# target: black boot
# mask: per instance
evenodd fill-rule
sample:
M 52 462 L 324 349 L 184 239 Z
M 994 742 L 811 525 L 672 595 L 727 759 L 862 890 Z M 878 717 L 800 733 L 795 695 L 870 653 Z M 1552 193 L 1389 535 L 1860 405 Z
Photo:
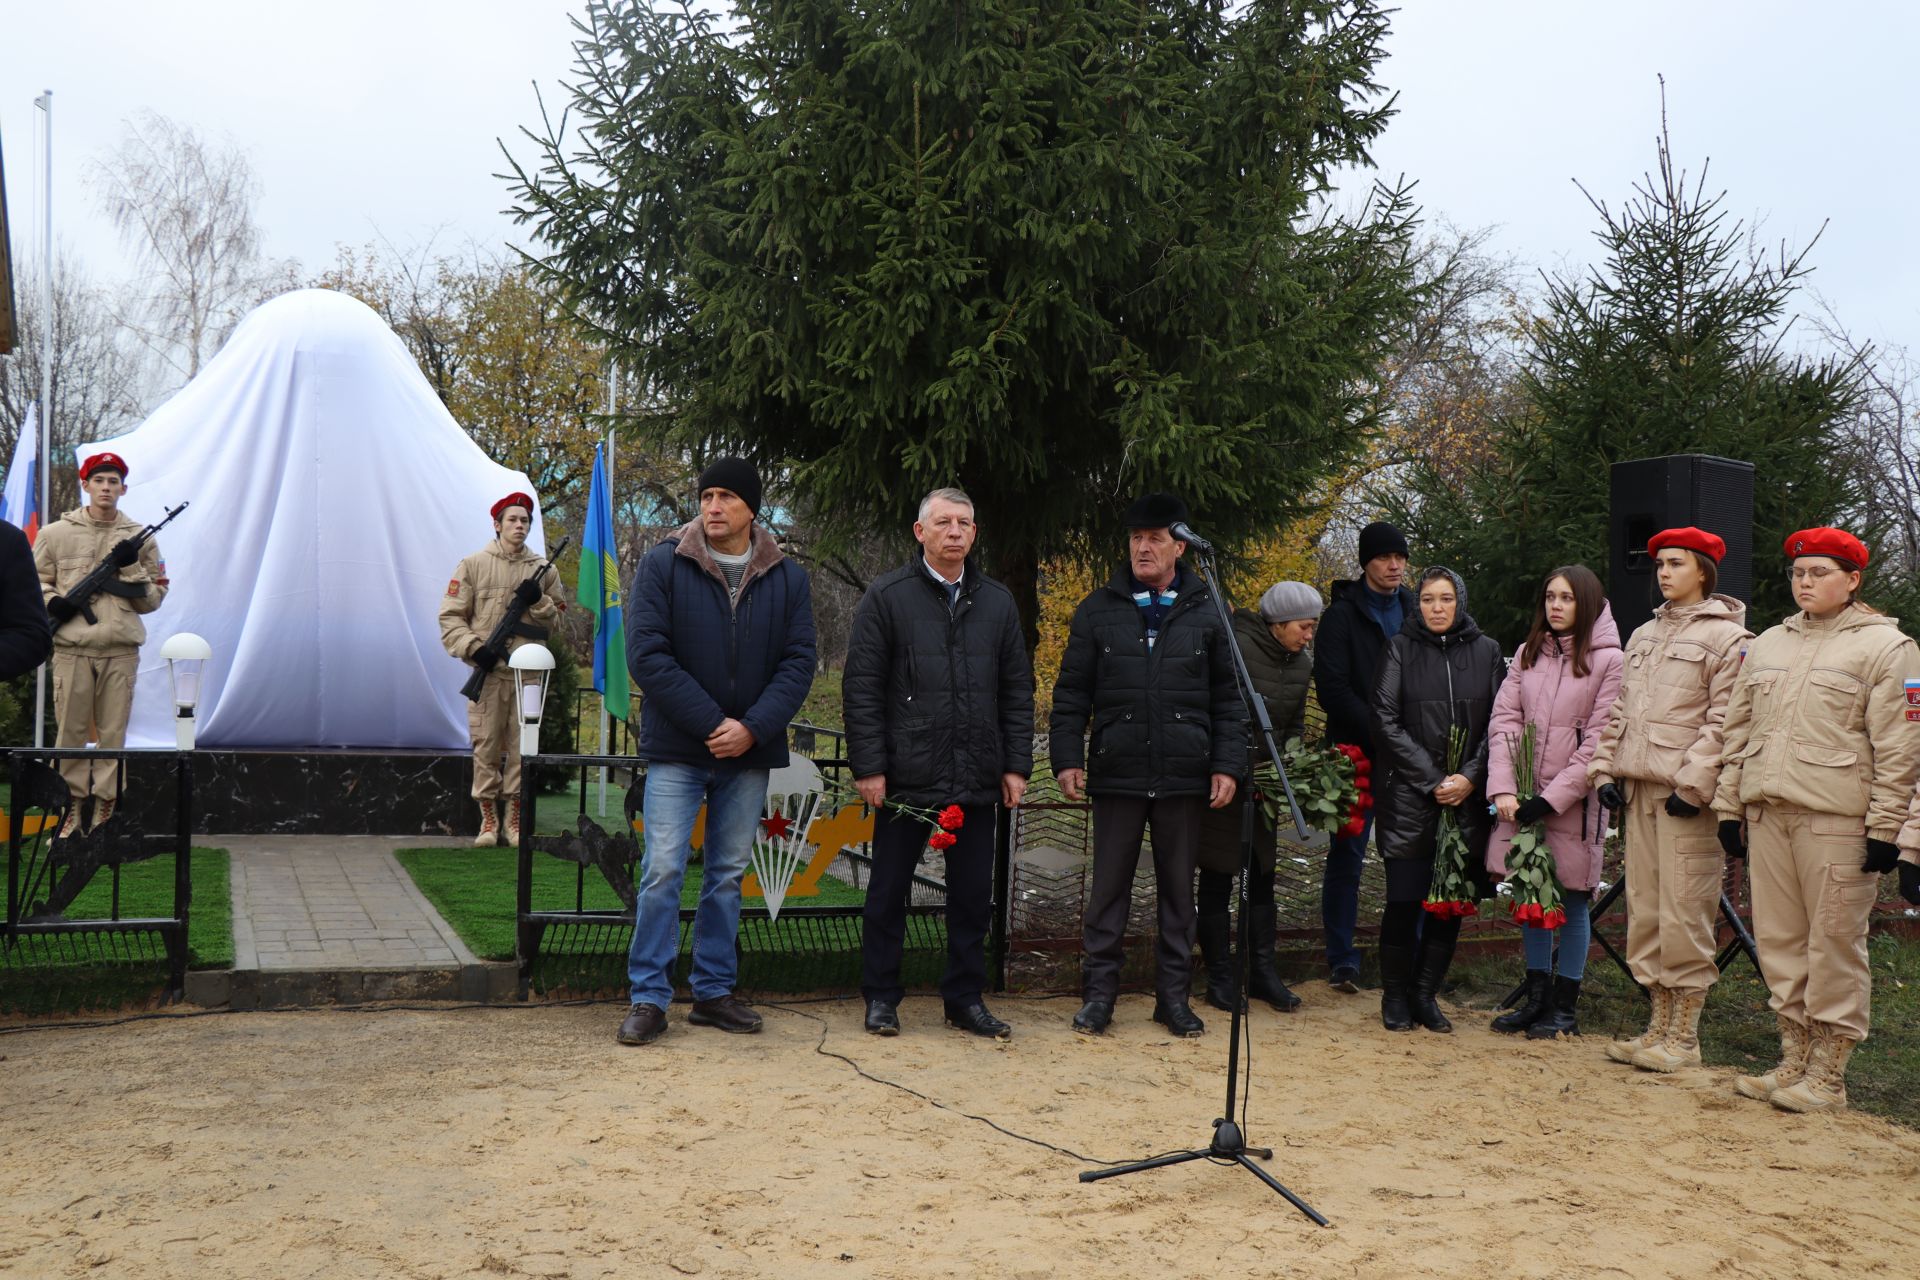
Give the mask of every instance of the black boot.
M 1414 1024 L 1409 1005 L 1409 992 L 1412 980 L 1413 950 L 1408 947 L 1383 944 L 1379 949 L 1383 991 L 1381 1007 L 1382 1026 L 1391 1031 L 1410 1031 Z
M 1552 982 L 1551 1000 L 1545 1012 L 1526 1029 L 1528 1039 L 1551 1039 L 1561 1035 L 1579 1035 L 1576 1017 L 1576 1008 L 1582 981 L 1556 975 Z
M 1231 951 L 1232 921 L 1230 914 L 1223 912 L 1200 915 L 1197 919 L 1197 935 L 1204 965 L 1206 979 L 1205 1000 L 1212 1008 L 1231 1011 L 1234 982 L 1234 969 Z
M 1529 969 L 1512 1010 L 1493 1019 L 1490 1028 L 1500 1033 L 1518 1033 L 1526 1030 L 1540 1017 L 1547 1007 L 1550 982 L 1550 975 L 1547 971 Z
M 1248 990 L 1251 997 L 1267 1001 L 1278 1011 L 1291 1012 L 1299 1008 L 1301 1001 L 1279 977 L 1276 966 L 1277 908 L 1274 904 L 1249 905 L 1250 939 L 1250 967 Z
M 1436 1000 L 1450 966 L 1458 936 L 1460 921 L 1456 918 L 1441 920 L 1430 916 L 1425 925 L 1418 949 L 1411 1007 L 1413 1019 L 1431 1032 L 1450 1033 L 1453 1026 L 1438 1007 Z

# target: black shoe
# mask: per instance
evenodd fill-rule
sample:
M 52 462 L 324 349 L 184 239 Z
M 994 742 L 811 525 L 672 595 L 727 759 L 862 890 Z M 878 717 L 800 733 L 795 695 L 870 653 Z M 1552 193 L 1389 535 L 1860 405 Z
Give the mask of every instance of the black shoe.
M 865 1018 L 865 1030 L 870 1033 L 883 1036 L 897 1036 L 901 1029 L 895 1006 L 881 999 L 868 1000 Z
M 1186 1003 L 1169 1003 L 1162 999 L 1157 1001 L 1152 1016 L 1152 1020 L 1163 1025 L 1176 1035 L 1185 1038 L 1197 1038 L 1205 1034 L 1205 1024 Z
M 727 995 L 704 1001 L 695 1001 L 690 1008 L 687 1019 L 690 1024 L 710 1027 L 734 1034 L 747 1034 L 759 1032 L 762 1028 L 762 1018 L 734 995 Z
M 1493 1031 L 1511 1034 L 1523 1032 L 1536 1021 L 1547 1007 L 1550 976 L 1547 971 L 1529 969 L 1511 1011 L 1494 1018 L 1490 1024 Z
M 1277 907 L 1271 904 L 1263 905 L 1249 905 L 1250 943 L 1250 965 L 1248 989 L 1251 998 L 1265 1000 L 1280 1012 L 1293 1012 L 1300 1007 L 1301 1001 L 1279 977 L 1276 965 L 1277 923 Z
M 1580 1034 L 1576 1018 L 1576 1008 L 1582 981 L 1555 975 L 1552 985 L 1551 999 L 1547 1009 L 1526 1031 L 1528 1039 L 1551 1039 L 1563 1035 L 1571 1036 Z
M 1409 1005 L 1409 990 L 1412 978 L 1413 952 L 1410 947 L 1383 945 L 1379 949 L 1382 986 L 1381 1014 L 1383 1026 L 1389 1031 L 1409 1031 L 1415 1026 Z
M 1000 1040 L 1010 1039 L 1011 1029 L 1009 1025 L 992 1015 L 980 1001 L 976 1000 L 968 1004 L 945 1003 L 944 1010 L 946 1025 L 979 1036 Z
M 1333 990 L 1349 994 L 1357 994 L 1361 989 L 1359 982 L 1359 971 L 1357 967 L 1349 965 L 1334 967 L 1328 980 L 1330 986 Z
M 620 1025 L 615 1037 L 620 1043 L 628 1045 L 645 1045 L 657 1040 L 666 1028 L 666 1012 L 661 1008 L 651 1003 L 632 1003 L 628 1014 Z
M 1103 1035 L 1112 1020 L 1113 1006 L 1111 1002 L 1096 1000 L 1088 1000 L 1074 1016 L 1072 1020 L 1072 1027 L 1075 1032 L 1087 1035 Z
M 1235 974 L 1231 951 L 1232 919 L 1227 912 L 1204 914 L 1197 918 L 1197 935 L 1205 968 L 1206 980 L 1205 1000 L 1213 1008 L 1231 1012 Z
M 1418 947 L 1410 1010 L 1415 1021 L 1429 1031 L 1445 1034 L 1453 1031 L 1452 1025 L 1437 1005 L 1437 998 L 1451 963 L 1459 931 L 1459 919 L 1441 920 L 1429 917 Z

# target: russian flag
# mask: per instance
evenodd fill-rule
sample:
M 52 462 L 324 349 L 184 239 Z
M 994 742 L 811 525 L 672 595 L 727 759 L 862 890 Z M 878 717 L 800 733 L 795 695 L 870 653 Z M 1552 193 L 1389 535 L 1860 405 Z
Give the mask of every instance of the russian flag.
M 21 428 L 3 490 L 0 490 L 0 518 L 12 523 L 23 530 L 30 544 L 34 542 L 41 524 L 41 514 L 38 507 L 39 484 L 38 469 L 38 417 L 37 404 L 30 404 Z

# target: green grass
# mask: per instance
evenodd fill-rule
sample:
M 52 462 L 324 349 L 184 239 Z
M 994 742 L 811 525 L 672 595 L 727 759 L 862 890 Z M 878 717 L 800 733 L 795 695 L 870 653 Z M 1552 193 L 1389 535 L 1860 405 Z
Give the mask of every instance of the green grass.
M 78 935 L 25 936 L 14 949 L 0 944 L 0 1013 L 38 1013 L 116 1007 L 153 1001 L 164 987 L 166 956 L 158 935 Z M 189 965 L 193 968 L 227 968 L 233 961 L 230 887 L 227 850 L 196 847 L 191 852 L 193 899 L 189 915 Z M 172 914 L 174 858 L 164 855 L 121 868 L 119 914 L 121 918 L 164 917 Z M 63 914 L 70 920 L 105 918 L 112 913 L 112 876 L 102 869 Z
M 1920 1127 L 1920 939 L 1880 931 L 1869 939 L 1869 952 L 1873 981 L 1871 1035 L 1851 1059 L 1848 1077 L 1850 1106 L 1908 1126 Z M 1753 1073 L 1769 1069 L 1778 1060 L 1778 1032 L 1765 985 L 1752 964 L 1741 955 L 1711 992 L 1701 1023 L 1702 1056 L 1707 1065 Z M 1645 1028 L 1648 1006 L 1632 982 L 1598 949 L 1588 966 L 1579 1015 L 1583 1036 L 1597 1045 L 1603 1039 L 1636 1035 Z M 1518 982 L 1523 968 L 1516 948 L 1510 959 L 1485 954 L 1459 957 L 1449 977 L 1458 984 L 1451 998 L 1487 1011 Z
M 511 849 L 417 848 L 397 851 L 396 856 L 417 886 L 475 954 L 486 959 L 513 959 L 515 952 L 517 852 Z M 545 854 L 537 854 L 533 863 L 533 903 L 536 910 L 621 910 L 620 900 L 596 869 L 579 878 L 577 865 Z M 822 875 L 817 897 L 789 897 L 786 903 L 797 906 L 843 906 L 863 903 L 865 894 L 840 879 Z M 697 905 L 700 879 L 698 864 L 690 867 L 682 893 L 683 908 Z M 764 899 L 748 897 L 743 906 L 764 906 Z M 576 895 L 576 885 L 584 883 L 584 891 Z

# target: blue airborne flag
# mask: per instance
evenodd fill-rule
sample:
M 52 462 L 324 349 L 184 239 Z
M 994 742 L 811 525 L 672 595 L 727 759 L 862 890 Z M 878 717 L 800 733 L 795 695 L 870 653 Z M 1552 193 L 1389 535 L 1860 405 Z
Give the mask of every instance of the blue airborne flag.
M 577 601 L 595 616 L 593 648 L 593 687 L 601 694 L 604 706 L 613 719 L 628 720 L 630 701 L 629 675 L 625 651 L 623 611 L 606 461 L 604 443 L 596 449 L 577 586 Z

